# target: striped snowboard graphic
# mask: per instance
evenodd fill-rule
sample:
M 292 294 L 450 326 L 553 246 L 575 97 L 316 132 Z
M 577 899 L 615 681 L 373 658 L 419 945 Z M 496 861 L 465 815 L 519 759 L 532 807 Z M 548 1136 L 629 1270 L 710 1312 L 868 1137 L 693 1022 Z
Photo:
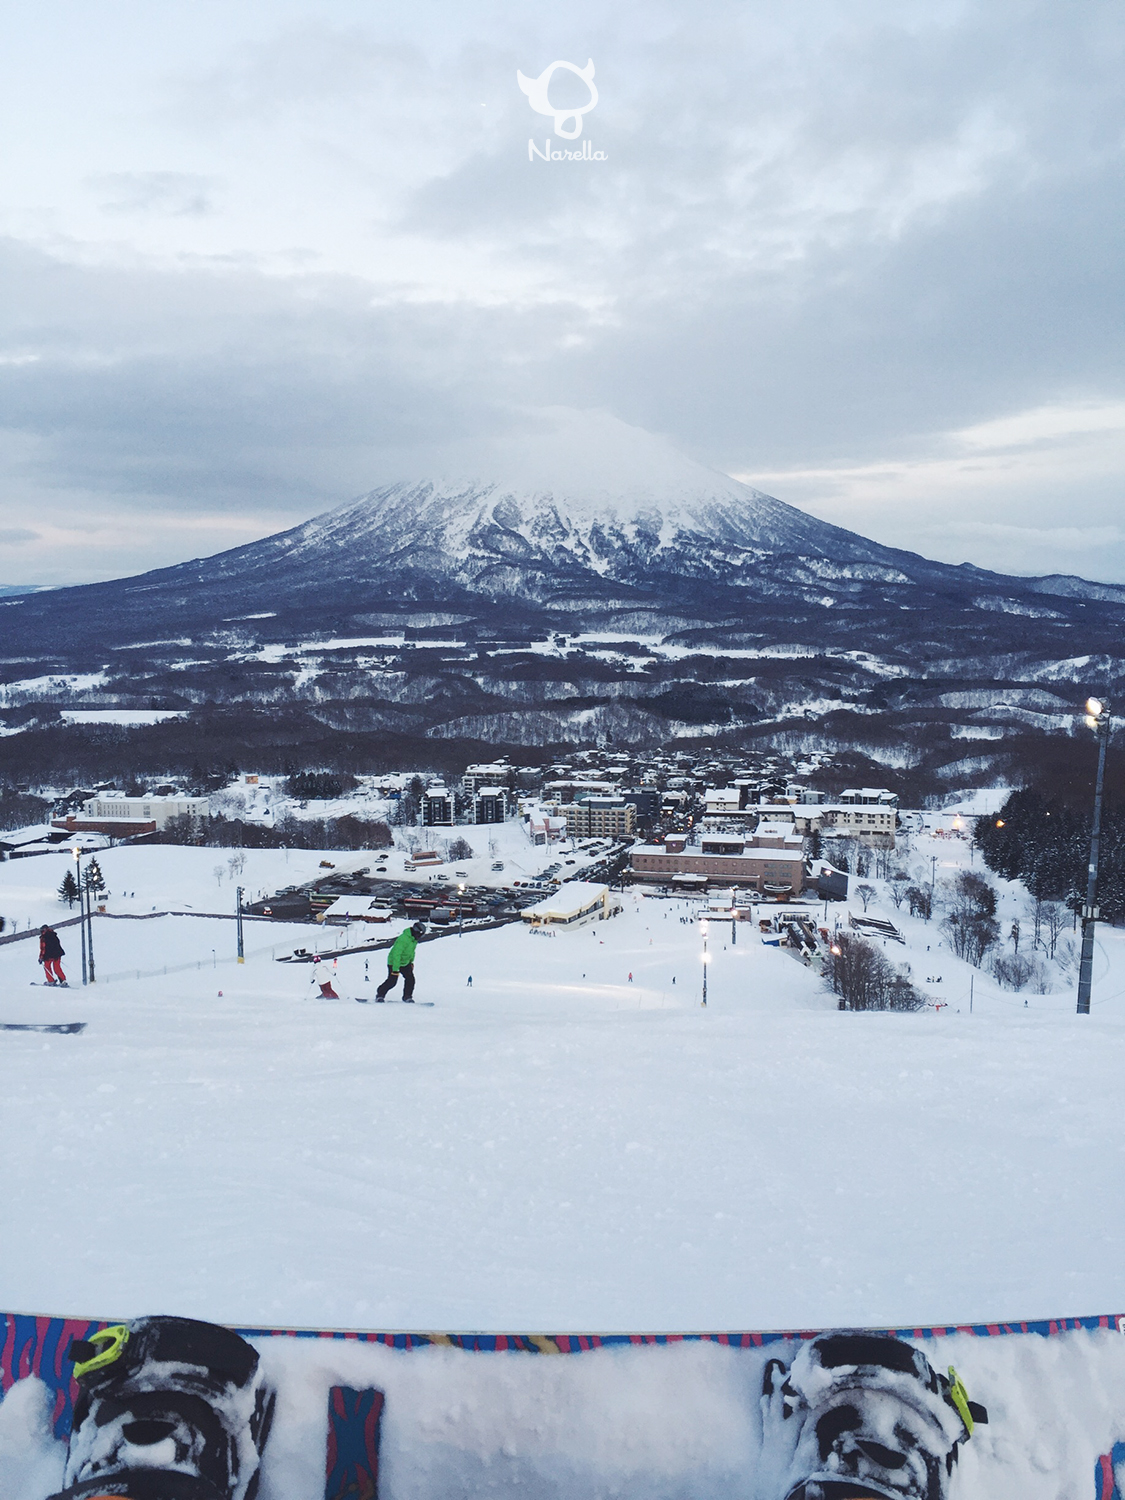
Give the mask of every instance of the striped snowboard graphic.
M 378 1489 L 378 1459 L 380 1422 L 384 1398 L 382 1392 L 372 1389 L 359 1390 L 335 1385 L 329 1392 L 325 1500 L 376 1500 Z
M 457 1334 L 248 1327 L 235 1330 L 246 1339 L 338 1340 L 379 1345 L 398 1351 L 442 1347 L 483 1355 L 519 1352 L 544 1355 L 575 1356 L 596 1349 L 710 1342 L 739 1350 L 814 1339 L 822 1330 L 668 1334 Z M 76 1388 L 66 1354 L 72 1339 L 84 1339 L 115 1321 L 49 1317 L 24 1314 L 0 1314 L 0 1395 L 18 1381 L 33 1376 L 43 1381 L 53 1396 L 52 1421 L 55 1438 L 65 1439 L 70 1431 Z M 325 1465 L 325 1500 L 377 1500 L 380 1428 L 384 1405 L 383 1391 L 334 1385 L 329 1389 Z M 1077 1329 L 1125 1331 L 1125 1314 L 1007 1323 L 913 1327 L 878 1330 L 906 1340 L 921 1341 L 956 1334 L 985 1338 L 1031 1335 L 1049 1338 Z M 1125 1500 L 1115 1475 L 1125 1475 L 1125 1440 L 1098 1459 L 1093 1477 L 1093 1500 Z

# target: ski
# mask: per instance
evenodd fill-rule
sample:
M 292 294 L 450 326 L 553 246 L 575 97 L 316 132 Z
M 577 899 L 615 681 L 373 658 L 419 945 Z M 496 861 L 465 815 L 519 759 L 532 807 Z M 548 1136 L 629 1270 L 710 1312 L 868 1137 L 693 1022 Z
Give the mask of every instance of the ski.
M 30 987 L 42 987 L 55 989 L 70 988 L 69 982 L 62 982 L 48 983 L 44 981 L 29 981 Z
M 37 1032 L 63 1034 L 76 1034 L 81 1032 L 86 1028 L 87 1022 L 83 1021 L 62 1023 L 20 1023 L 4 1022 L 0 1023 L 0 1030 L 7 1031 Z

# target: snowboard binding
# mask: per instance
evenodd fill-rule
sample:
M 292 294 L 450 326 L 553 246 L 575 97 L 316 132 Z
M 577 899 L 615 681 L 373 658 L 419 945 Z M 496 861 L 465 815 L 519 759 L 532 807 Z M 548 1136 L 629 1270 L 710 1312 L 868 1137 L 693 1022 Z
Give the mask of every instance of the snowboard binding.
M 952 1367 L 947 1378 L 935 1371 L 921 1351 L 889 1334 L 834 1332 L 819 1336 L 801 1347 L 790 1368 L 772 1358 L 764 1371 L 762 1401 L 765 1447 L 776 1456 L 775 1492 L 779 1500 L 945 1500 L 960 1446 L 969 1439 L 977 1423 L 987 1422 L 987 1410 L 970 1399 Z
M 253 1500 L 258 1486 L 260 1460 L 272 1419 L 275 1396 L 259 1375 L 257 1352 L 237 1334 L 216 1325 L 175 1317 L 148 1317 L 101 1330 L 86 1340 L 73 1340 L 68 1353 L 78 1386 L 63 1489 L 53 1500 Z

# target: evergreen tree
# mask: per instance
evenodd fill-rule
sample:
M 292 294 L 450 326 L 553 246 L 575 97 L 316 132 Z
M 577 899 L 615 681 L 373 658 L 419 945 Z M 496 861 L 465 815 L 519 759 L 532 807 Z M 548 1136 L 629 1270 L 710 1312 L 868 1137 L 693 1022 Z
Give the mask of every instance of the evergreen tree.
M 80 892 L 78 884 L 72 869 L 68 868 L 58 888 L 58 898 L 69 907 L 73 907 L 79 899 Z
M 997 815 L 978 818 L 974 832 L 987 866 L 1006 878 L 1023 880 L 1036 903 L 1063 900 L 1072 911 L 1084 905 L 1091 822 L 1089 812 L 1078 812 L 1029 790 L 1012 792 Z M 1099 864 L 1099 904 L 1104 919 L 1114 922 L 1125 918 L 1125 809 L 1109 806 L 1104 809 Z

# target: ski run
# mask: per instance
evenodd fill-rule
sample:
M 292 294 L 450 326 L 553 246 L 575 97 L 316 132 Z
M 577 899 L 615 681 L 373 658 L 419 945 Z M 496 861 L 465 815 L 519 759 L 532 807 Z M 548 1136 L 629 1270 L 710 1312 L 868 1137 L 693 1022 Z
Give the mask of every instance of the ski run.
M 840 1012 L 820 977 L 744 923 L 710 922 L 707 1008 L 702 1008 L 699 903 L 625 888 L 621 915 L 546 938 L 516 924 L 425 939 L 415 962 L 418 1005 L 364 1003 L 385 973 L 385 951 L 332 956 L 332 949 L 372 940 L 372 931 L 247 920 L 244 965 L 236 962 L 230 905 L 214 874 L 217 850 L 153 846 L 99 851 L 113 915 L 94 920 L 98 983 L 82 988 L 78 938 L 55 894 L 63 862 L 51 856 L 0 863 L 0 908 L 23 936 L 0 945 L 0 1024 L 86 1026 L 81 1034 L 0 1031 L 3 1250 L 0 1307 L 108 1320 L 161 1311 L 249 1328 L 480 1329 L 538 1333 L 953 1326 L 1121 1312 L 1125 932 L 1099 926 L 1092 1015 L 1076 1018 L 1072 984 L 1045 994 L 1006 991 L 941 947 L 941 929 L 892 906 L 880 881 L 868 915 L 892 919 L 907 941 L 892 948 L 934 1004 L 917 1014 Z M 492 1359 L 441 1346 L 416 1352 L 298 1342 L 271 1350 L 295 1435 L 316 1426 L 331 1382 L 387 1390 L 380 1495 L 498 1494 L 711 1496 L 729 1493 L 761 1435 L 758 1395 L 768 1349 L 741 1357 L 712 1343 L 595 1351 L 576 1360 Z M 1125 1436 L 1125 1338 L 1105 1329 L 1017 1343 L 952 1334 L 930 1355 L 938 1369 L 954 1362 L 992 1417 L 965 1448 L 955 1496 L 1089 1496 L 1096 1462 Z M 0 1486 L 25 1500 L 52 1494 L 62 1460 L 40 1432 L 36 1392 L 19 1385 L 0 1407 Z M 315 875 L 318 852 L 246 851 L 245 887 L 268 891 Z M 266 1470 L 265 1500 L 315 1495 L 296 1436 Z M 35 928 L 57 924 L 70 988 L 37 988 Z M 946 878 L 971 859 L 967 841 L 918 838 L 914 848 Z M 323 942 L 337 1000 L 321 998 L 316 966 L 290 957 Z M 1002 918 L 1027 898 L 999 880 Z M 326 854 L 342 870 L 362 856 Z

